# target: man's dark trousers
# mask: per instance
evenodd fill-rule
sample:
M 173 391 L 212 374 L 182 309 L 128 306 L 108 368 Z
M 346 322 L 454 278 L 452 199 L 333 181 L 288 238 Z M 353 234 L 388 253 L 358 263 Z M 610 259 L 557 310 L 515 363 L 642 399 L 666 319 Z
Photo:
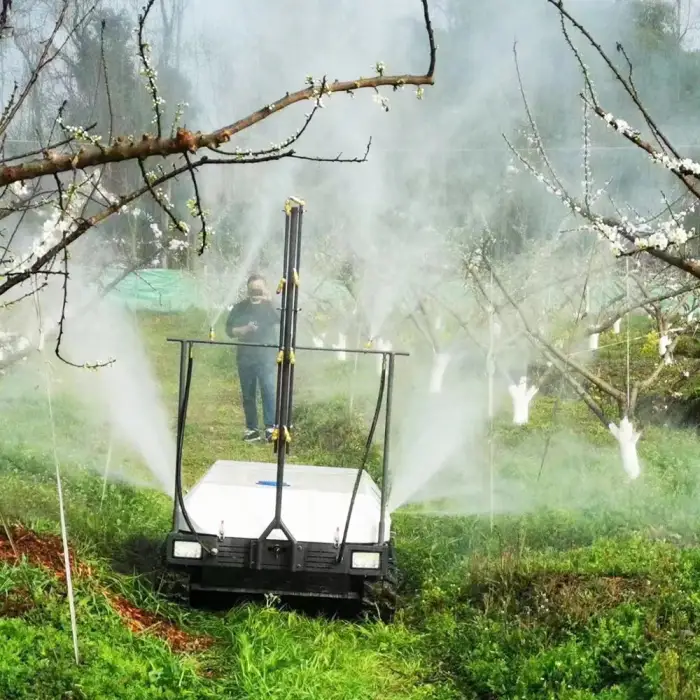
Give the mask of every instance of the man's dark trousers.
M 257 389 L 259 384 L 262 399 L 263 419 L 266 427 L 273 427 L 275 419 L 276 373 L 276 365 L 269 353 L 261 353 L 259 357 L 239 358 L 237 364 L 241 390 L 242 400 L 247 430 L 258 430 Z

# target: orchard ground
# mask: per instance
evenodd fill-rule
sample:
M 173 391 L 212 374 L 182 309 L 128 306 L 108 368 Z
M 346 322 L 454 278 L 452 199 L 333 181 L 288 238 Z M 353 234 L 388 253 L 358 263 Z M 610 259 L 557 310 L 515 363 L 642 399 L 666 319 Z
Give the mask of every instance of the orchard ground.
M 73 558 L 81 665 L 74 664 L 60 542 L 51 433 L 44 388 L 13 393 L 10 376 L 3 378 L 10 409 L 3 411 L 0 506 L 14 537 L 0 536 L 0 698 L 282 698 L 286 699 L 455 698 L 694 698 L 700 696 L 700 586 L 698 438 L 694 431 L 647 426 L 639 446 L 644 472 L 638 483 L 626 484 L 613 439 L 580 404 L 544 394 L 534 401 L 530 425 L 514 429 L 505 414 L 496 434 L 498 474 L 519 476 L 541 504 L 525 513 L 498 516 L 438 517 L 408 509 L 393 516 L 402 578 L 399 612 L 394 624 L 359 623 L 308 616 L 263 603 L 217 612 L 195 611 L 172 603 L 154 587 L 143 563 L 170 528 L 170 499 L 152 490 L 111 482 L 103 493 L 102 477 L 108 433 L 93 429 L 85 409 L 64 392 L 54 398 Z M 269 446 L 241 444 L 238 389 L 230 350 L 218 348 L 195 368 L 185 454 L 186 481 L 190 483 L 218 458 L 269 460 Z M 364 415 L 348 411 L 347 389 L 338 363 L 325 366 L 342 395 L 313 404 L 301 388 L 295 461 L 316 464 L 358 464 L 366 434 Z M 205 335 L 206 322 L 193 316 L 140 316 L 145 341 L 170 408 L 177 394 L 177 347 L 164 341 L 167 336 Z M 612 375 L 625 371 L 618 350 L 600 353 L 603 370 Z M 640 345 L 632 372 L 646 372 L 654 354 Z M 677 367 L 661 380 L 662 390 L 670 393 Z M 550 435 L 549 457 L 541 470 L 543 446 Z M 379 454 L 375 451 L 369 468 L 376 472 Z

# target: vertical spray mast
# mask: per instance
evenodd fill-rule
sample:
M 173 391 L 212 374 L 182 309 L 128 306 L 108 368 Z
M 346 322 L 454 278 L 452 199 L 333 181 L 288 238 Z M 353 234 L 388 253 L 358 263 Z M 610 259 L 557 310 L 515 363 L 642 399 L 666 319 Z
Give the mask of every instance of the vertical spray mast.
M 276 292 L 281 297 L 280 332 L 277 359 L 277 384 L 275 418 L 272 439 L 277 458 L 275 502 L 275 510 L 273 519 L 261 534 L 257 542 L 256 567 L 259 570 L 262 566 L 263 543 L 277 530 L 281 531 L 292 545 L 291 560 L 292 571 L 297 569 L 297 543 L 293 535 L 282 520 L 282 499 L 286 456 L 289 452 L 291 438 L 294 373 L 298 303 L 301 231 L 304 203 L 297 198 L 289 198 L 285 204 L 285 232 L 282 276 Z
M 281 308 L 279 342 L 277 361 L 278 366 L 275 425 L 273 433 L 274 449 L 278 457 L 278 484 L 281 483 L 285 459 L 285 455 L 289 453 L 289 446 L 291 439 L 294 375 L 299 289 L 299 273 L 301 253 L 301 234 L 304 202 L 295 198 L 289 198 L 285 204 L 285 236 L 283 262 L 283 273 L 277 291 L 281 296 Z M 281 496 L 281 489 L 278 485 L 278 496 Z

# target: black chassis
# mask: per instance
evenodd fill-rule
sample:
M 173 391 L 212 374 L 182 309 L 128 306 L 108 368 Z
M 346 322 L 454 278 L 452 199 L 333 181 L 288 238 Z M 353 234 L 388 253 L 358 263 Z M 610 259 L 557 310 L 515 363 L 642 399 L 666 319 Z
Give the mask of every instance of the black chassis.
M 362 599 L 365 585 L 382 581 L 390 576 L 394 560 L 393 544 L 347 544 L 338 562 L 338 546 L 324 543 L 278 541 L 228 537 L 223 539 L 214 536 L 181 531 L 169 533 L 166 542 L 166 562 L 168 567 L 188 575 L 190 591 L 208 591 L 235 594 L 269 594 L 285 596 L 356 600 Z M 201 559 L 174 558 L 173 553 L 174 540 L 197 541 L 204 545 Z M 352 552 L 380 552 L 380 569 L 351 569 Z

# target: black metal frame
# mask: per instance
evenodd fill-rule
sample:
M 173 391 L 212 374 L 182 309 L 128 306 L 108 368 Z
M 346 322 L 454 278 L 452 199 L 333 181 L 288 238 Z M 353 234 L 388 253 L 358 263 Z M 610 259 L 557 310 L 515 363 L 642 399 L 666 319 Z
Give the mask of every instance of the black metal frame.
M 342 542 L 330 544 L 297 541 L 281 518 L 285 463 L 290 448 L 296 351 L 337 352 L 331 348 L 296 346 L 301 252 L 301 232 L 304 205 L 300 200 L 288 199 L 285 208 L 285 233 L 283 275 L 277 290 L 281 297 L 279 345 L 181 338 L 166 339 L 180 344 L 176 470 L 172 530 L 167 539 L 166 560 L 170 567 L 189 571 L 194 587 L 241 592 L 278 592 L 277 588 L 299 595 L 318 595 L 332 597 L 358 597 L 356 587 L 348 585 L 348 577 L 360 579 L 381 579 L 387 575 L 392 554 L 390 544 L 385 541 L 386 511 L 389 483 L 389 452 L 395 359 L 409 353 L 368 349 L 344 349 L 351 354 L 383 355 L 379 397 L 363 463 L 358 471 L 349 506 Z M 182 492 L 182 457 L 189 392 L 193 370 L 195 345 L 251 346 L 277 349 L 277 390 L 273 447 L 277 457 L 275 512 L 269 524 L 257 539 L 225 538 L 197 532 L 188 516 Z M 377 543 L 346 546 L 348 530 L 362 474 L 380 412 L 385 388 L 386 393 L 379 532 Z M 173 552 L 174 540 L 198 541 L 202 548 L 202 558 L 194 560 L 175 558 Z M 355 569 L 351 568 L 352 552 L 367 551 L 380 553 L 380 569 Z M 280 580 L 266 581 L 271 577 L 260 575 L 252 585 L 248 579 L 252 571 L 283 576 Z M 270 533 L 278 529 L 287 537 L 287 541 L 269 540 Z M 190 531 L 178 530 L 178 510 Z M 228 583 L 224 586 L 216 585 L 222 574 L 227 574 Z M 290 572 L 295 572 L 296 583 L 290 583 Z M 298 581 L 300 573 L 309 580 Z M 230 582 L 237 577 L 239 586 Z M 312 593 L 317 588 L 323 592 Z

